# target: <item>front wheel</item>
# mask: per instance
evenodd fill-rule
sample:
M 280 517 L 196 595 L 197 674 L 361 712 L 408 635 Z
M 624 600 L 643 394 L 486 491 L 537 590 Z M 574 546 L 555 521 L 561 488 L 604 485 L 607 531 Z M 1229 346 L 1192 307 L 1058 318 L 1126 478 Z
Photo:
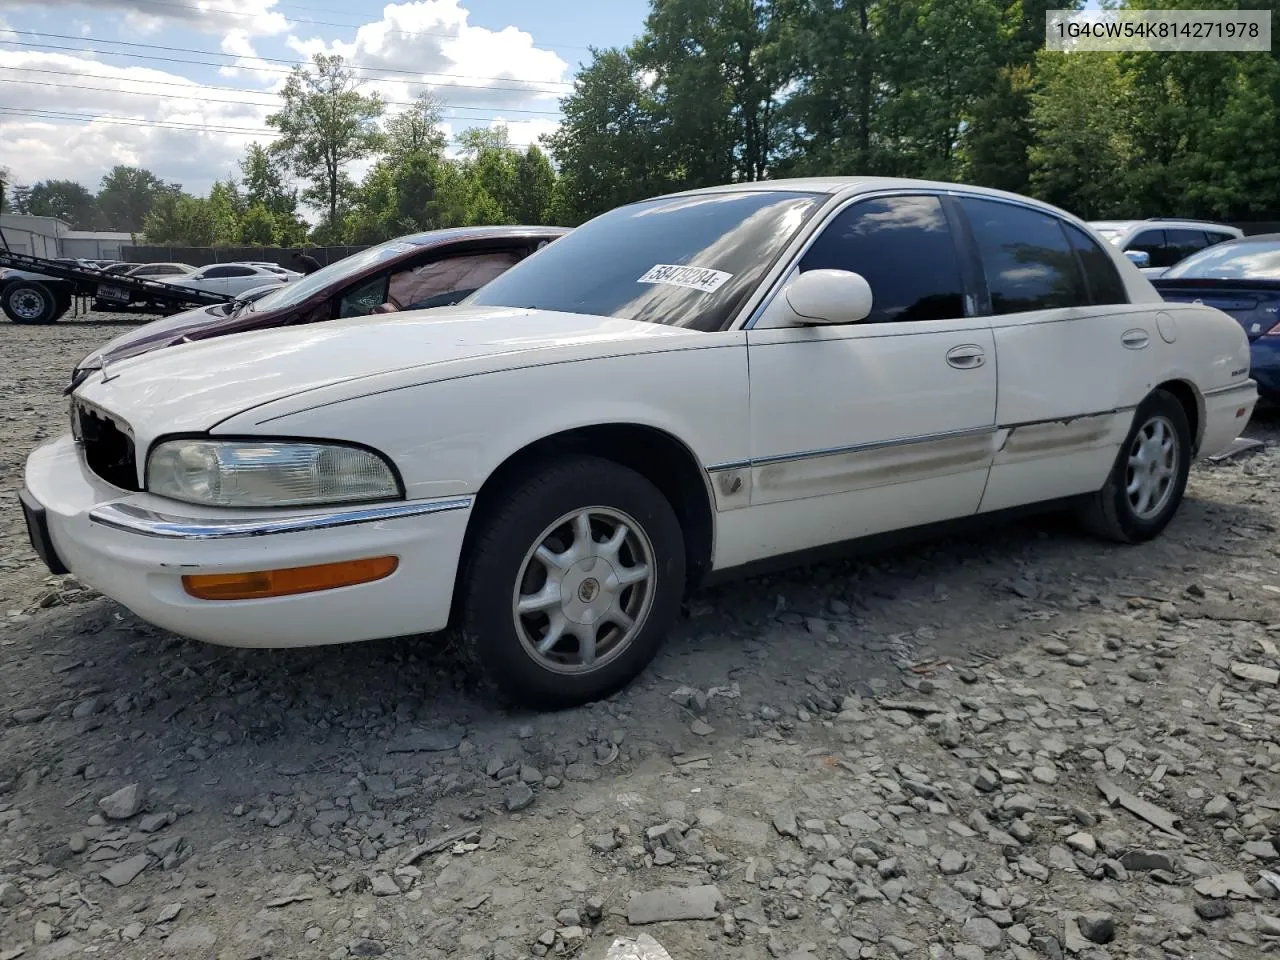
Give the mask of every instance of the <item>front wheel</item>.
M 678 519 L 664 495 L 642 475 L 611 461 L 589 456 L 575 456 L 539 469 L 527 482 L 495 494 L 493 504 L 480 518 L 461 577 L 462 633 L 474 656 L 505 698 L 535 709 L 559 709 L 605 698 L 625 686 L 650 663 L 677 618 L 685 584 L 685 545 Z
M 1177 399 L 1165 390 L 1157 388 L 1138 406 L 1133 423 L 1104 486 L 1081 505 L 1080 516 L 1087 528 L 1098 536 L 1123 543 L 1145 542 L 1159 535 L 1172 519 L 1184 495 L 1192 457 L 1192 437 L 1186 413 Z
M 4 291 L 2 305 L 4 311 L 11 321 L 18 324 L 50 324 L 55 320 L 56 306 L 55 297 L 45 285 L 34 281 L 23 280 L 10 284 Z

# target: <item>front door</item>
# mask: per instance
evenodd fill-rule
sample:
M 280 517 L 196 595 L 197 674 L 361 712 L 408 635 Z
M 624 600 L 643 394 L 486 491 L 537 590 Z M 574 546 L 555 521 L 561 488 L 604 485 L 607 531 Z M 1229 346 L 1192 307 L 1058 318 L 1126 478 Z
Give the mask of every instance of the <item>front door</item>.
M 802 258 L 798 270 L 834 268 L 856 271 L 867 279 L 873 294 L 872 314 L 863 321 L 849 325 L 755 327 L 748 331 L 751 429 L 751 504 L 760 557 L 975 513 L 980 503 L 993 452 L 997 383 L 994 342 L 987 318 L 978 317 L 973 290 L 976 267 L 960 254 L 946 200 L 930 193 L 861 199 L 836 214 Z

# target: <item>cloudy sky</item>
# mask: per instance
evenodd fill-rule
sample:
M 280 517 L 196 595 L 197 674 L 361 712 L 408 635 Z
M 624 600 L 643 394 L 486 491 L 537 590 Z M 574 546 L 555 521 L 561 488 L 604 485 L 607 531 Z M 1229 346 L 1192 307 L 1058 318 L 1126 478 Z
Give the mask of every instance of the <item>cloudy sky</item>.
M 445 101 L 449 132 L 506 121 L 514 143 L 529 143 L 558 123 L 558 102 L 589 53 L 587 47 L 626 44 L 641 28 L 647 0 L 419 0 L 397 3 L 363 0 L 3 0 L 0 4 L 0 166 L 10 168 L 18 185 L 53 178 L 75 179 L 95 190 L 104 171 L 119 163 L 141 166 L 200 195 L 217 179 L 233 173 L 247 143 L 272 136 L 264 121 L 291 66 L 319 51 L 341 53 L 395 109 L 427 87 Z

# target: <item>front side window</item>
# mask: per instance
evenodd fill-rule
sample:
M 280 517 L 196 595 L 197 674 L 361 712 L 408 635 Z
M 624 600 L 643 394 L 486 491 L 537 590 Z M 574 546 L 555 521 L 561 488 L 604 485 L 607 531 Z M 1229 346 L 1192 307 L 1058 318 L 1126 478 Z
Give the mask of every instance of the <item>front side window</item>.
M 1063 226 L 1084 270 L 1091 300 L 1094 305 L 1105 305 L 1129 303 L 1128 295 L 1116 265 L 1108 254 L 1090 237 L 1082 230 L 1071 224 L 1063 222 Z
M 1089 298 L 1078 263 L 1059 218 L 1023 206 L 985 199 L 962 198 L 958 201 L 970 223 L 982 262 L 994 315 L 1089 305 Z
M 508 270 L 521 259 L 520 253 L 514 249 L 465 255 L 438 260 L 392 274 L 386 302 L 394 311 L 420 309 L 436 300 L 453 295 L 460 299 Z
M 721 330 L 730 323 L 785 248 L 824 199 L 823 195 L 779 190 L 740 190 L 658 198 L 614 209 L 576 228 L 482 287 L 464 302 L 473 305 L 525 308 L 603 316 L 709 331 Z
M 964 316 L 963 286 L 957 249 L 940 199 L 933 195 L 881 197 L 857 202 L 838 214 L 802 258 L 799 268 L 802 272 L 815 269 L 840 269 L 858 273 L 866 279 L 873 294 L 872 310 L 865 323 L 952 319 Z
M 195 276 L 198 279 L 216 279 L 229 277 L 235 275 L 230 267 L 210 267 Z
M 368 315 L 385 302 L 388 282 L 388 274 L 377 275 L 350 289 L 340 298 L 337 313 L 338 318 Z
M 1125 245 L 1125 250 L 1134 250 L 1147 253 L 1150 258 L 1150 265 L 1154 267 L 1160 265 L 1157 261 L 1165 257 L 1165 234 L 1162 229 L 1140 231 L 1129 244 Z

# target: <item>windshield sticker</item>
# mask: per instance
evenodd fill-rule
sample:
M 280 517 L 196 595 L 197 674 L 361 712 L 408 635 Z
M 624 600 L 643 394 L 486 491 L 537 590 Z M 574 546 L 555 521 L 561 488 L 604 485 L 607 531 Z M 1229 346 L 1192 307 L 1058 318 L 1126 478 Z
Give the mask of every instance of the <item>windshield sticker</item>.
M 676 265 L 660 264 L 654 266 L 638 279 L 638 283 L 663 284 L 675 285 L 694 289 L 706 293 L 713 293 L 733 276 L 733 274 L 711 269 Z

